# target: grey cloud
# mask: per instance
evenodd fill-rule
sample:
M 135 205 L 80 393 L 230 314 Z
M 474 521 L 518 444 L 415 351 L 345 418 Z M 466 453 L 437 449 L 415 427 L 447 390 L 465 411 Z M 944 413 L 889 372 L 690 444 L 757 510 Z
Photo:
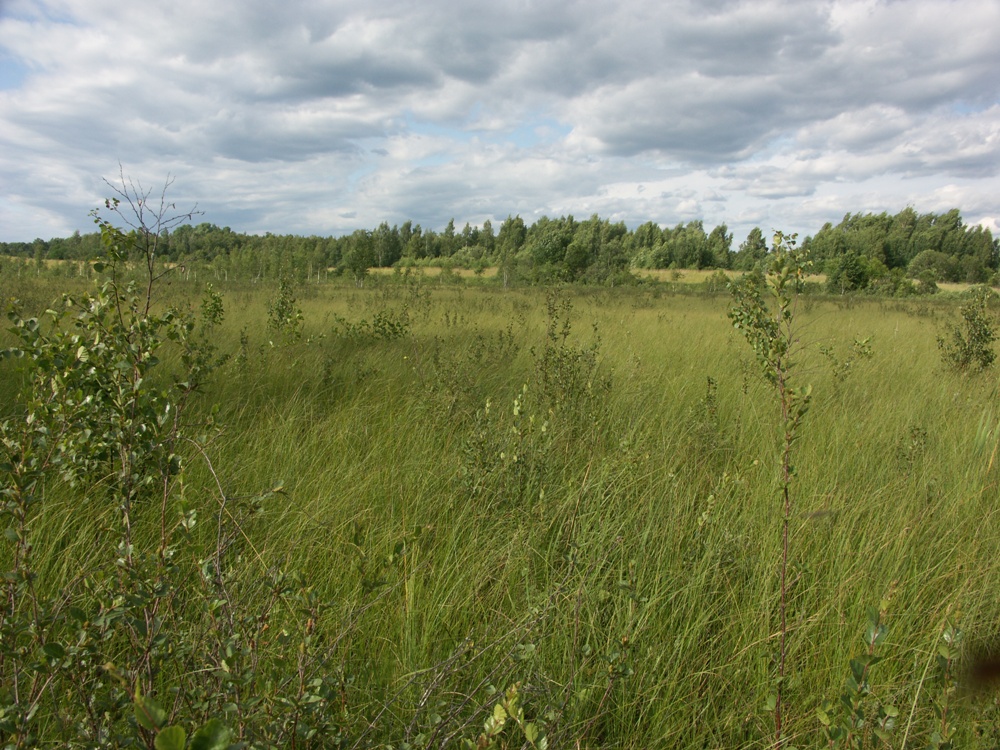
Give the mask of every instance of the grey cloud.
M 839 35 L 829 28 L 827 16 L 822 6 L 803 3 L 764 3 L 730 4 L 720 7 L 715 14 L 706 15 L 696 6 L 664 29 L 665 46 L 675 61 L 686 61 L 687 65 L 707 76 L 747 76 L 773 73 L 777 68 L 810 63 L 822 57 L 826 50 L 838 42 Z
M 1000 68 L 1000 47 L 978 33 L 956 52 L 951 19 L 940 28 L 911 20 L 928 15 L 927 5 L 902 4 L 891 10 L 879 7 L 867 21 L 876 27 L 877 34 L 857 19 L 840 20 L 820 13 L 815 7 L 799 3 L 741 6 L 728 15 L 697 17 L 682 15 L 664 34 L 669 41 L 661 62 L 645 73 L 645 81 L 634 79 L 625 86 L 612 86 L 577 98 L 568 110 L 582 133 L 595 137 L 609 152 L 623 154 L 661 150 L 687 160 L 706 162 L 744 158 L 780 134 L 857 109 L 918 110 L 954 101 L 996 99 L 1000 88 L 994 72 Z M 911 30 L 913 39 L 899 40 L 898 23 Z M 997 16 L 996 10 L 983 9 L 988 16 Z
M 712 164 L 745 157 L 775 130 L 767 110 L 773 90 L 768 81 L 747 81 L 707 79 L 695 73 L 669 80 L 651 78 L 620 88 L 608 87 L 586 97 L 581 97 L 571 110 L 582 134 L 595 137 L 609 153 L 628 155 L 649 151 L 662 151 L 686 161 Z

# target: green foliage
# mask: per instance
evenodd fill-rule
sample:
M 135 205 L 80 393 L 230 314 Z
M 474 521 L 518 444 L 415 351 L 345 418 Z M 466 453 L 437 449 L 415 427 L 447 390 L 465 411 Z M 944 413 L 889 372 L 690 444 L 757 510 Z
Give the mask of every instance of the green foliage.
M 921 272 L 918 277 L 916 287 L 917 294 L 935 294 L 939 291 L 936 274 L 932 270 L 928 269 Z
M 952 326 L 945 334 L 938 337 L 938 345 L 945 363 L 957 371 L 982 370 L 991 367 L 996 357 L 993 345 L 997 338 L 995 316 L 988 307 L 995 295 L 987 286 L 977 286 L 969 290 L 966 303 L 960 307 L 960 314 L 963 322 Z
M 734 265 L 736 269 L 743 271 L 751 271 L 765 260 L 768 250 L 767 243 L 759 227 L 754 227 L 739 248 Z
M 339 237 L 276 235 L 248 235 L 206 222 L 194 226 L 169 223 L 140 237 L 155 259 L 184 264 L 186 275 L 217 281 L 278 281 L 283 278 L 316 283 L 347 275 L 359 289 L 367 283 L 371 270 L 420 263 L 481 271 L 488 266 L 496 267 L 499 285 L 568 282 L 612 286 L 637 283 L 629 268 L 714 268 L 750 271 L 766 263 L 767 243 L 759 227 L 753 228 L 735 254 L 732 250 L 733 236 L 724 222 L 708 231 L 700 219 L 666 228 L 649 221 L 630 231 L 626 225 L 594 215 L 582 222 L 571 216 L 542 217 L 530 226 L 519 216 L 508 216 L 495 235 L 491 221 L 457 231 L 454 218 L 441 232 L 408 222 L 391 226 L 386 222 Z M 828 224 L 803 242 L 803 249 L 818 268 L 828 269 L 828 289 L 835 294 L 859 290 L 889 296 L 906 294 L 910 288 L 903 275 L 916 279 L 927 273 L 930 281 L 984 283 L 995 275 L 1000 259 L 998 243 L 987 228 L 965 224 L 957 208 L 941 214 L 918 214 L 910 207 L 896 215 L 848 214 L 838 225 Z M 97 258 L 100 252 L 100 234 L 75 234 L 71 237 L 0 244 L 0 253 L 15 257 L 0 274 L 82 278 L 92 271 L 85 261 Z M 123 216 L 139 229 L 156 201 L 129 202 L 123 190 L 116 189 Z
M 411 324 L 407 310 L 403 308 L 400 312 L 389 310 L 379 310 L 374 313 L 371 320 L 363 319 L 353 322 L 336 315 L 337 335 L 347 339 L 358 341 L 370 340 L 375 341 L 390 341 L 406 337 L 410 334 Z
M 341 252 L 341 265 L 350 271 L 357 287 L 362 287 L 370 269 L 375 264 L 375 250 L 371 234 L 362 230 L 358 230 L 349 238 Z
M 959 272 L 959 264 L 955 258 L 935 250 L 928 249 L 921 252 L 911 260 L 907 267 L 907 272 L 911 277 L 925 279 L 929 282 L 952 281 L 958 280 Z
M 506 727 L 510 725 L 516 726 L 525 744 L 537 750 L 546 750 L 549 746 L 547 737 L 540 733 L 539 724 L 526 719 L 519 692 L 520 685 L 516 683 L 501 695 L 501 700 L 494 704 L 493 711 L 484 723 L 483 731 L 474 742 L 470 739 L 464 740 L 464 747 L 477 750 L 497 747 Z
M 211 719 L 193 733 L 188 744 L 187 733 L 181 725 L 175 724 L 166 727 L 168 713 L 149 697 L 136 694 L 134 701 L 134 713 L 136 724 L 154 736 L 153 747 L 158 750 L 227 750 L 231 747 L 232 731 L 218 718 Z
M 886 274 L 887 270 L 881 261 L 870 259 L 855 253 L 848 253 L 829 261 L 826 271 L 827 279 L 827 289 L 831 292 L 840 294 L 867 289 L 872 281 Z
M 225 314 L 223 299 L 220 293 L 218 293 L 210 282 L 206 287 L 205 295 L 201 304 L 201 312 L 202 318 L 206 325 L 213 328 L 222 324 Z
M 723 271 L 720 268 L 705 280 L 704 285 L 706 291 L 712 292 L 727 291 L 730 284 L 730 277 Z
M 873 277 L 872 269 L 906 269 L 908 275 L 915 278 L 930 270 L 934 281 L 964 281 L 980 284 L 998 264 L 997 245 L 989 231 L 979 226 L 966 226 L 957 208 L 942 214 L 918 214 L 910 207 L 896 215 L 849 214 L 836 226 L 827 223 L 815 236 L 804 241 L 803 248 L 813 262 L 830 264 L 831 279 L 838 277 L 837 291 L 864 288 Z
M 871 687 L 871 669 L 883 659 L 877 652 L 887 636 L 888 630 L 883 621 L 887 603 L 883 602 L 881 611 L 871 608 L 868 613 L 868 623 L 863 636 L 865 650 L 850 660 L 850 672 L 844 683 L 843 690 L 836 705 L 825 700 L 815 713 L 821 725 L 826 745 L 831 748 L 844 748 L 850 750 L 881 746 L 888 746 L 899 717 L 898 708 L 877 698 Z
M 937 720 L 928 740 L 927 750 L 954 750 L 956 746 L 954 739 L 958 729 L 953 716 L 958 688 L 956 677 L 956 662 L 961 652 L 964 633 L 954 622 L 949 620 L 945 623 L 935 656 L 938 668 L 935 680 L 936 691 L 930 700 Z
M 111 274 L 98 293 L 76 300 L 66 295 L 57 309 L 47 311 L 48 324 L 22 317 L 15 306 L 8 314 L 19 346 L 4 353 L 29 360 L 30 378 L 21 413 L 0 423 L 3 450 L 3 513 L 12 547 L 0 623 L 0 668 L 4 685 L 3 732 L 14 747 L 31 744 L 40 728 L 55 720 L 67 733 L 64 739 L 119 744 L 130 731 L 121 724 L 129 691 L 101 679 L 102 662 L 122 664 L 138 695 L 155 690 L 167 665 L 188 650 L 182 638 L 176 639 L 165 616 L 173 609 L 183 575 L 176 558 L 196 521 L 196 513 L 173 506 L 170 489 L 184 472 L 180 446 L 185 437 L 181 420 L 189 396 L 212 369 L 211 357 L 202 348 L 193 316 L 173 310 L 154 314 L 149 296 L 152 280 L 141 294 L 135 282 L 119 283 L 121 264 L 134 252 L 143 232 L 123 233 L 101 219 L 102 239 L 107 250 Z M 103 515 L 113 508 L 115 531 L 108 547 L 96 551 L 68 592 L 52 591 L 37 574 L 32 530 L 62 483 L 83 489 L 93 510 Z M 188 372 L 173 388 L 154 385 L 160 350 L 169 342 L 178 347 Z M 137 702 L 138 725 L 150 732 L 163 726 L 166 716 L 149 702 Z M 70 697 L 51 706 L 45 695 L 51 688 Z M 159 534 L 150 535 L 141 528 L 158 517 Z
M 276 295 L 268 304 L 268 329 L 287 343 L 291 343 L 301 339 L 302 333 L 303 315 L 295 297 L 293 281 L 286 277 L 281 277 Z
M 490 504 L 499 501 L 517 504 L 530 503 L 543 498 L 548 457 L 552 444 L 552 433 L 548 414 L 539 413 L 536 400 L 532 398 L 526 383 L 508 410 L 496 410 L 491 401 L 487 401 L 483 409 L 476 414 L 472 431 L 467 441 L 462 470 L 469 496 Z
M 819 352 L 827 359 L 836 386 L 840 387 L 851 373 L 856 369 L 856 364 L 861 361 L 870 360 L 873 355 L 871 344 L 872 336 L 864 338 L 855 338 L 851 346 L 848 356 L 842 358 L 837 355 L 833 347 L 824 345 L 819 347 Z
M 594 339 L 588 347 L 580 347 L 570 341 L 572 326 L 571 318 L 572 302 L 557 289 L 550 289 L 546 295 L 547 322 L 544 342 L 539 350 L 531 350 L 535 357 L 535 372 L 543 408 L 560 413 L 568 420 L 584 420 L 592 425 L 596 417 L 595 410 L 600 407 L 604 396 L 611 387 L 610 376 L 601 372 L 598 357 L 601 343 L 595 327 Z
M 796 248 L 795 235 L 786 236 L 778 231 L 774 238 L 766 284 L 771 299 L 765 303 L 763 289 L 758 279 L 748 276 L 733 284 L 731 288 L 735 303 L 728 313 L 734 327 L 742 333 L 753 350 L 765 379 L 774 387 L 780 406 L 783 440 L 779 473 L 783 505 L 782 552 L 779 574 L 780 610 L 778 669 L 775 693 L 769 703 L 774 717 L 776 749 L 783 747 L 783 699 L 786 671 L 787 610 L 789 551 L 789 521 L 792 513 L 791 486 L 795 470 L 792 461 L 793 444 L 797 441 L 801 422 L 808 410 L 811 397 L 811 385 L 792 387 L 792 375 L 797 334 L 795 314 L 798 288 L 804 275 L 806 265 L 801 251 Z
M 794 326 L 794 317 L 797 289 L 805 275 L 805 263 L 803 253 L 796 248 L 794 235 L 789 237 L 776 233 L 765 285 L 752 275 L 746 275 L 730 286 L 735 305 L 728 311 L 733 326 L 742 333 L 753 350 L 765 379 L 779 388 L 786 382 L 793 367 L 790 357 L 797 340 L 797 332 Z M 765 286 L 771 301 L 765 301 Z
M 133 258 L 144 232 L 123 232 L 100 219 L 109 276 L 96 294 L 67 297 L 41 321 L 23 317 L 16 306 L 8 312 L 17 346 L 4 350 L 4 358 L 27 361 L 27 386 L 15 413 L 0 423 L 4 541 L 3 603 L 0 611 L 0 738 L 6 747 L 31 747 L 39 742 L 98 747 L 140 746 L 221 750 L 232 744 L 228 720 L 237 719 L 242 736 L 261 746 L 281 746 L 337 736 L 337 720 L 328 709 L 336 693 L 331 678 L 319 667 L 329 656 L 314 631 L 327 607 L 304 579 L 272 570 L 272 594 L 245 610 L 232 578 L 246 513 L 264 496 L 229 498 L 220 489 L 213 548 L 206 553 L 197 542 L 198 510 L 185 498 L 187 445 L 205 458 L 209 432 L 190 434 L 183 418 L 193 394 L 221 362 L 206 334 L 225 317 L 221 299 L 210 287 L 202 304 L 202 323 L 175 309 L 157 313 L 151 299 L 154 277 L 141 284 L 122 280 L 125 259 Z M 54 582 L 35 551 L 48 542 L 34 531 L 66 493 L 79 498 L 81 514 L 97 516 L 100 530 L 72 579 Z M 184 370 L 174 382 L 156 375 L 163 351 L 173 348 Z M 277 640 L 264 637 L 280 605 L 302 615 L 300 631 L 285 617 Z M 289 682 L 281 675 L 290 657 L 297 663 L 297 680 Z M 178 713 L 199 727 L 188 737 Z

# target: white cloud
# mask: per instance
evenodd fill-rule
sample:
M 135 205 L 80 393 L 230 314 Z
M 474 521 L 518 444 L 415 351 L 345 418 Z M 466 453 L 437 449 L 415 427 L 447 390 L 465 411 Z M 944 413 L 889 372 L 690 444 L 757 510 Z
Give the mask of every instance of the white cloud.
M 726 221 L 739 239 L 761 222 L 806 232 L 857 210 L 938 210 L 950 200 L 976 222 L 1000 215 L 1000 46 L 995 43 L 1000 7 L 994 0 L 809 0 L 617 0 L 518 0 L 468 3 L 322 0 L 302 8 L 256 0 L 178 0 L 165 4 L 124 4 L 103 0 L 20 0 L 0 5 L 0 54 L 25 72 L 0 91 L 0 239 L 13 240 L 90 228 L 86 214 L 106 193 L 100 176 L 117 174 L 119 159 L 129 173 L 154 181 L 173 172 L 179 201 L 198 200 L 209 221 L 247 231 L 330 233 L 410 218 L 427 226 L 503 217 L 599 213 L 607 218 L 668 224 L 704 217 L 707 226 Z

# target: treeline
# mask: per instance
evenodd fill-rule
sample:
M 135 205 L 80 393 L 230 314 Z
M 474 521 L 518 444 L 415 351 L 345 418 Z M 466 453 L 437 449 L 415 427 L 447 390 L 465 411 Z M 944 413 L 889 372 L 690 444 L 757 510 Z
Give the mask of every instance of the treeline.
M 978 225 L 966 226 L 957 208 L 942 214 L 919 214 L 909 207 L 893 216 L 886 214 L 849 214 L 836 226 L 828 223 L 813 237 L 807 238 L 803 244 L 815 266 L 825 272 L 831 289 L 843 291 L 873 289 L 891 292 L 907 279 L 915 279 L 925 287 L 941 282 L 993 283 L 997 274 L 1000 245 L 989 230 Z
M 752 270 L 766 258 L 769 244 L 762 229 L 756 228 L 734 249 L 733 236 L 724 223 L 707 232 L 701 220 L 664 228 L 650 221 L 631 230 L 622 222 L 614 223 L 594 215 L 586 220 L 543 217 L 529 227 L 520 216 L 510 216 L 495 229 L 491 221 L 457 230 L 453 219 L 441 233 L 408 221 L 391 227 L 386 221 L 373 230 L 361 230 L 339 237 L 243 234 L 208 223 L 180 226 L 161 237 L 161 260 L 206 269 L 219 278 L 254 279 L 298 278 L 303 281 L 347 273 L 360 282 L 370 268 L 415 265 L 440 265 L 477 270 L 497 266 L 502 283 L 531 283 L 557 281 L 609 284 L 634 282 L 633 269 L 700 268 Z M 831 291 L 869 290 L 897 294 L 919 289 L 931 290 L 938 281 L 992 282 L 997 273 L 1000 247 L 987 228 L 965 225 L 957 208 L 943 214 L 918 214 L 910 207 L 895 215 L 849 214 L 836 226 L 828 223 L 814 236 L 805 238 L 802 244 L 817 271 L 826 273 Z M 100 256 L 99 235 L 74 233 L 71 237 L 20 243 L 0 243 L 0 254 L 35 260 L 89 260 Z

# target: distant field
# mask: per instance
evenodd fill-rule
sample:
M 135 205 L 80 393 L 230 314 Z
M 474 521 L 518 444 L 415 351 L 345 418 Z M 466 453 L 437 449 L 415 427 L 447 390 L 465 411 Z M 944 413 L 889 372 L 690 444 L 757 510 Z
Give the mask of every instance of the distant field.
M 717 272 L 715 269 L 702 270 L 678 269 L 633 269 L 633 273 L 640 278 L 652 279 L 657 281 L 687 284 L 698 284 L 704 282 Z M 398 268 L 372 268 L 368 272 L 375 276 L 390 276 L 398 273 L 418 277 L 435 278 L 441 275 L 444 269 L 440 266 L 411 266 Z M 47 259 L 42 261 L 44 267 L 50 271 L 56 269 L 63 269 L 77 276 L 86 276 L 91 273 L 86 262 L 70 260 L 57 260 Z M 487 267 L 480 273 L 470 269 L 460 268 L 450 269 L 450 273 L 457 277 L 465 279 L 480 278 L 494 278 L 498 272 L 498 267 Z M 973 285 L 964 283 L 939 282 L 938 287 L 942 292 L 957 293 L 965 291 Z M 807 281 L 823 284 L 827 280 L 824 274 L 813 274 L 806 277 Z M 731 278 L 739 276 L 739 271 L 722 271 Z M 177 264 L 167 264 L 169 268 Z M 197 279 L 197 271 L 193 275 Z
M 673 269 L 635 269 L 634 272 L 637 276 L 655 279 L 659 281 L 671 281 L 683 283 L 702 283 L 716 273 L 716 269 L 697 270 Z M 825 275 L 815 274 L 805 277 L 807 281 L 824 283 L 826 279 Z M 739 277 L 740 272 L 733 271 L 722 271 L 731 278 Z
M 665 269 L 632 269 L 636 276 L 660 281 L 690 284 L 698 284 L 704 282 L 717 272 L 715 269 L 700 270 L 684 269 L 675 270 Z M 972 285 L 964 283 L 941 282 L 937 285 L 942 292 L 958 293 L 967 290 Z M 421 274 L 432 278 L 439 275 L 443 269 L 436 266 L 409 267 L 410 274 Z M 463 278 L 473 278 L 478 275 L 470 269 L 455 269 L 451 272 Z M 806 281 L 823 284 L 827 281 L 825 274 L 812 274 L 806 277 Z M 386 275 L 395 273 L 397 269 L 385 268 L 375 268 L 369 272 L 379 275 Z M 488 266 L 480 276 L 490 278 L 496 276 L 498 268 Z M 731 271 L 723 271 L 731 278 L 739 277 L 740 272 Z M 402 273 L 408 269 L 402 269 Z
M 397 273 L 403 274 L 408 273 L 412 276 L 425 276 L 431 278 L 439 276 L 442 272 L 443 268 L 439 266 L 409 266 L 411 267 L 391 268 L 376 268 L 370 269 L 370 273 L 378 275 L 389 275 Z M 473 278 L 478 276 L 488 278 L 496 276 L 498 269 L 495 267 L 486 267 L 480 275 L 472 270 L 463 268 L 449 269 L 451 273 L 462 278 Z

